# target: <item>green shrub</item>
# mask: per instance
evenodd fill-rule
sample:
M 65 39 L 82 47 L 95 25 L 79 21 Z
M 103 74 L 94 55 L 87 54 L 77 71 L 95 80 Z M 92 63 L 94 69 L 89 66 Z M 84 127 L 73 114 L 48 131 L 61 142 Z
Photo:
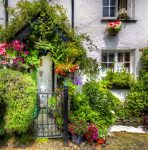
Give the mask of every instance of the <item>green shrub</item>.
M 148 47 L 144 47 L 146 48 L 143 48 L 143 52 L 140 60 L 141 60 L 141 66 L 140 73 L 140 77 L 141 77 L 146 73 L 148 72 Z
M 5 70 L 0 70 L 0 92 L 1 96 L 0 97 L 0 101 L 4 104 L 0 107 L 2 107 L 6 106 L 6 110 L 4 111 L 3 112 L 4 126 L 3 126 L 6 133 L 19 133 L 26 132 L 33 119 L 34 109 L 35 111 L 36 99 L 36 85 L 29 75 L 20 73 L 21 72 L 9 70 L 7 69 L 3 69 Z M 0 126 L 2 123 L 3 122 L 0 122 Z
M 83 87 L 83 91 L 86 95 L 88 98 L 89 103 L 92 109 L 96 110 L 97 112 L 99 109 L 100 114 L 105 116 L 109 114 L 111 110 L 117 111 L 116 110 L 116 109 L 120 102 L 119 99 L 114 96 L 109 90 L 102 87 L 102 85 L 95 81 L 89 81 L 91 82 L 87 82 Z
M 127 96 L 125 103 L 125 108 L 127 113 L 126 114 L 128 118 L 137 118 L 141 115 L 142 109 L 147 107 L 148 109 L 148 47 L 145 47 L 143 50 L 143 51 L 140 61 L 141 59 L 141 65 L 140 74 L 137 82 L 135 82 L 131 88 L 128 95 Z
M 117 98 L 113 96 L 110 92 L 97 82 L 95 81 L 92 81 L 88 82 L 83 86 L 82 91 L 83 92 L 79 93 L 78 92 L 73 95 L 71 101 L 71 108 L 72 112 L 70 115 L 70 119 L 74 120 L 75 119 L 81 120 L 83 121 L 90 122 L 95 124 L 99 127 L 107 127 L 111 125 L 115 120 L 115 117 L 113 113 L 111 112 L 115 111 L 118 106 L 120 102 Z
M 124 69 L 122 72 L 118 72 L 108 71 L 106 77 L 103 79 L 109 82 L 108 87 L 114 89 L 128 89 L 133 85 L 134 81 L 134 79 L 130 73 L 127 73 Z

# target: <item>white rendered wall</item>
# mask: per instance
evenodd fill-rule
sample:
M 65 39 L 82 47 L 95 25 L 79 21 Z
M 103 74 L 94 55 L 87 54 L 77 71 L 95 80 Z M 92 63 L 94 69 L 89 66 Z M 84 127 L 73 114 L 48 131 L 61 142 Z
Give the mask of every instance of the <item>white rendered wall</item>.
M 78 31 L 82 33 L 87 33 L 93 41 L 95 45 L 97 45 L 99 49 L 105 48 L 106 49 L 126 49 L 130 48 L 131 49 L 135 49 L 135 52 L 131 52 L 132 60 L 133 60 L 132 67 L 136 69 L 131 71 L 135 74 L 137 74 L 139 69 L 139 62 L 140 54 L 139 49 L 143 47 L 147 44 L 148 38 L 148 0 L 135 0 L 135 18 L 138 22 L 131 22 L 123 23 L 123 27 L 122 29 L 117 36 L 113 37 L 107 36 L 105 33 L 105 29 L 107 22 L 101 22 L 102 16 L 102 0 L 75 0 L 75 26 L 78 27 Z M 62 5 L 67 9 L 67 16 L 68 14 L 70 19 L 71 17 L 71 6 L 68 2 L 72 0 L 59 0 Z M 99 52 L 91 52 L 93 53 L 89 53 L 89 55 L 95 58 L 99 61 L 100 57 L 100 56 Z
M 0 3 L 0 25 L 5 25 L 5 10 L 2 3 Z
M 133 62 L 132 67 L 136 69 L 131 71 L 135 74 L 137 74 L 139 69 L 139 62 L 140 54 L 139 49 L 143 47 L 147 44 L 148 38 L 148 0 L 135 0 L 135 18 L 138 22 L 132 22 L 124 23 L 122 29 L 117 36 L 113 37 L 110 37 L 105 34 L 105 28 L 107 23 L 105 22 L 101 22 L 102 16 L 102 0 L 75 0 L 75 26 L 78 27 L 78 31 L 82 33 L 87 33 L 93 41 L 95 45 L 97 45 L 100 50 L 103 48 L 108 49 L 124 49 L 128 48 L 135 49 L 135 50 L 136 51 L 131 53 Z M 62 5 L 67 11 L 67 15 L 71 23 L 71 0 L 53 0 L 55 4 L 56 3 Z M 94 51 L 96 52 L 89 53 L 89 56 L 96 58 L 99 63 L 100 55 L 99 51 Z M 0 5 L 0 18 L 4 18 L 4 11 L 2 5 Z M 9 0 L 9 6 L 15 6 L 17 0 L 13 0 L 13 1 Z M 4 19 L 0 20 L 0 24 L 4 24 Z

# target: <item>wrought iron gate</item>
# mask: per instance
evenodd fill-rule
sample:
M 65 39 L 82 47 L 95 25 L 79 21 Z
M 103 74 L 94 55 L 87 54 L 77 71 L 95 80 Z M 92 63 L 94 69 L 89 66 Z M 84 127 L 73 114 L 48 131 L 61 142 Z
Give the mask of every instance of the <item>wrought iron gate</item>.
M 62 137 L 62 131 L 63 113 L 63 93 L 54 93 L 52 92 L 39 90 L 38 93 L 38 105 L 36 109 L 36 113 L 33 125 L 34 135 L 38 137 L 42 137 L 55 138 Z

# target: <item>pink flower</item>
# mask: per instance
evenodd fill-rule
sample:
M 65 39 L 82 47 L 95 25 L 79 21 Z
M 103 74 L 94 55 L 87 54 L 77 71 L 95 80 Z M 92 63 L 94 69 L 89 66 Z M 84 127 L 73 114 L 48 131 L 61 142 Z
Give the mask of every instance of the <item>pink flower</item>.
M 18 40 L 14 40 L 11 44 L 14 49 L 21 52 L 22 50 L 25 46 L 26 45 Z
M 25 62 L 23 58 L 21 57 L 16 57 L 13 61 L 14 64 L 18 64 L 18 62 L 20 62 L 24 64 Z
M 5 49 L 0 47 L 0 55 L 4 55 L 6 52 L 6 50 Z
M 25 51 L 24 54 L 28 55 L 29 53 L 29 51 Z
M 9 46 L 9 44 L 7 43 L 0 43 L 0 48 L 8 48 Z
M 2 62 L 1 60 L 1 64 L 5 65 L 9 63 L 8 62 L 3 60 Z

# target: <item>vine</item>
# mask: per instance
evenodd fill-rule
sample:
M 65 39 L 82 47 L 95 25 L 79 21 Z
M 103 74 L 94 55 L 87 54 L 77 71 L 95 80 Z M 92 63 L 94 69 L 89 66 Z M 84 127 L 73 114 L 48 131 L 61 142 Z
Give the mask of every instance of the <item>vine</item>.
M 83 41 L 88 38 L 81 34 L 79 35 L 71 28 L 65 12 L 62 6 L 57 5 L 51 6 L 44 0 L 30 2 L 26 0 L 27 1 L 22 1 L 18 2 L 16 8 L 9 8 L 9 12 L 13 18 L 10 22 L 6 29 L 1 29 L 1 36 L 0 40 L 3 42 L 7 42 L 12 40 L 16 38 L 16 35 L 27 23 L 30 27 L 30 33 L 25 38 L 21 38 L 25 43 L 29 43 L 27 49 L 29 53 L 28 57 L 26 59 L 26 63 L 30 66 L 38 67 L 38 62 L 37 60 L 39 55 L 42 55 L 43 52 L 50 53 L 51 57 L 57 68 L 61 66 L 72 66 L 67 68 L 64 67 L 63 71 L 65 71 L 65 73 L 70 70 L 73 72 L 75 70 L 72 68 L 80 68 L 81 71 L 91 76 L 98 73 L 98 64 L 93 58 L 88 58 L 86 50 L 83 45 Z M 38 14 L 38 16 L 35 20 L 35 18 Z

